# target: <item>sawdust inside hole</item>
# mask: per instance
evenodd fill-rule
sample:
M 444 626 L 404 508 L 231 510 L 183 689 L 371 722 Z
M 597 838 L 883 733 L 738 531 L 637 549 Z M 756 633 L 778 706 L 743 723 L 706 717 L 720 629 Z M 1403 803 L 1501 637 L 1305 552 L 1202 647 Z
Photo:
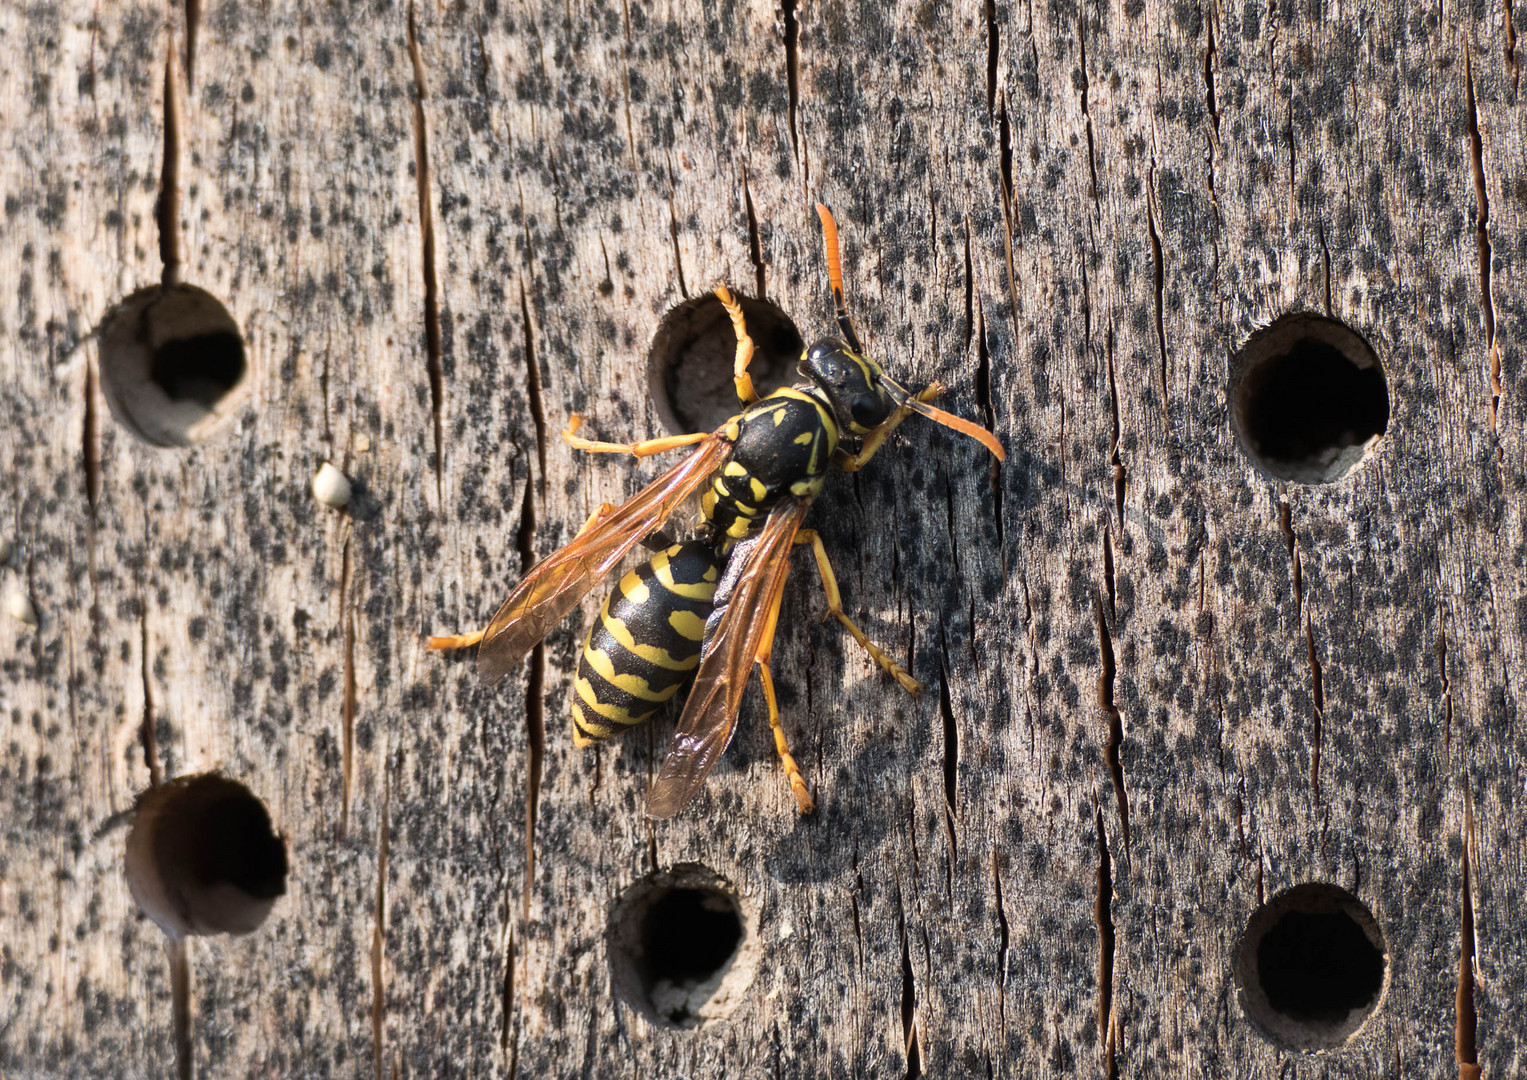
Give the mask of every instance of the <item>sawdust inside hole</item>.
M 733 383 L 737 338 L 726 309 L 712 292 L 688 300 L 671 309 L 662 320 L 648 352 L 649 392 L 660 421 L 671 434 L 714 430 L 742 408 Z M 748 369 L 760 397 L 792 382 L 805 344 L 793 321 L 776 305 L 732 290 L 744 313 L 747 329 L 756 347 Z
M 735 889 L 707 868 L 697 864 L 686 864 L 648 875 L 627 889 L 612 906 L 606 936 L 614 992 L 623 1002 L 655 1024 L 667 1028 L 696 1029 L 729 1016 L 742 1000 L 756 975 L 759 951 L 754 923 Z
M 1309 883 L 1285 891 L 1258 908 L 1249 920 L 1238 949 L 1235 974 L 1242 1009 L 1256 1028 L 1274 1043 L 1291 1050 L 1321 1050 L 1345 1044 L 1380 1006 L 1387 983 L 1389 959 L 1383 936 L 1369 909 L 1348 891 L 1326 883 Z
M 1259 470 L 1276 479 L 1312 484 L 1337 482 L 1356 468 L 1386 433 L 1391 403 L 1384 369 L 1373 349 L 1363 337 L 1339 320 L 1307 313 L 1287 315 L 1249 337 L 1236 358 L 1230 393 L 1232 425 L 1243 449 Z
M 207 291 L 189 284 L 147 287 L 129 296 L 107 315 L 100 328 L 99 370 L 101 386 L 113 416 L 134 435 L 151 445 L 182 448 L 201 441 L 223 425 L 247 396 L 249 367 L 245 345 L 238 326 L 226 307 Z

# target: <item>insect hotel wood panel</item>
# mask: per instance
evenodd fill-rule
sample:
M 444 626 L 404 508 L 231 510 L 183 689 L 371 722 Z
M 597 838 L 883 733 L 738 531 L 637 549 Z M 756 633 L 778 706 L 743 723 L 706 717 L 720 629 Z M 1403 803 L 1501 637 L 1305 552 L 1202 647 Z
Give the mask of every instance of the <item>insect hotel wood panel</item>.
M 706 4 L 57 3 L 1 9 L 0 446 L 0 712 L 6 731 L 0 876 L 0 1068 L 6 1075 L 603 1076 L 1515 1076 L 1527 1068 L 1523 686 L 1527 665 L 1527 437 L 1520 330 L 1527 330 L 1527 122 L 1521 101 L 1520 6 L 979 2 Z M 593 437 L 622 443 L 717 426 L 731 410 L 734 334 L 711 287 L 735 292 L 776 386 L 803 344 L 837 332 L 816 201 L 837 214 L 847 303 L 868 354 L 913 391 L 941 380 L 940 407 L 995 432 L 1007 459 L 913 415 L 863 471 L 830 477 L 811 514 L 853 620 L 924 688 L 912 697 L 830 621 L 810 553 L 797 551 L 771 649 L 783 725 L 817 811 L 799 814 L 756 688 L 744 697 L 733 744 L 693 803 L 670 821 L 643 812 L 679 715 L 677 703 L 623 739 L 578 748 L 568 719 L 584 634 L 615 573 L 495 688 L 480 681 L 471 651 L 428 652 L 424 636 L 481 628 L 520 576 L 688 451 L 643 460 L 578 453 L 558 437 L 575 412 Z

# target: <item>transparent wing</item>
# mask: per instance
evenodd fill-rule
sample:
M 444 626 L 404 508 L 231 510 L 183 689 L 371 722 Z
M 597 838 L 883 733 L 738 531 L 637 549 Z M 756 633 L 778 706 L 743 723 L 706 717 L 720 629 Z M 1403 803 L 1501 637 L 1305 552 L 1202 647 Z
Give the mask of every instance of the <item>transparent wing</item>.
M 485 630 L 477 657 L 480 677 L 491 685 L 517 666 L 527 653 L 615 566 L 630 548 L 662 525 L 675 509 L 719 467 L 731 445 L 719 431 L 701 441 L 695 450 L 604 519 L 593 524 L 568 545 L 537 563 L 502 603 Z
M 668 753 L 647 797 L 647 816 L 658 819 L 672 817 L 693 799 L 729 743 L 751 668 L 774 624 L 770 614 L 786 582 L 794 539 L 811 504 L 809 499 L 790 499 L 775 506 L 758 541 L 751 549 L 726 612 L 700 663 L 694 683 Z

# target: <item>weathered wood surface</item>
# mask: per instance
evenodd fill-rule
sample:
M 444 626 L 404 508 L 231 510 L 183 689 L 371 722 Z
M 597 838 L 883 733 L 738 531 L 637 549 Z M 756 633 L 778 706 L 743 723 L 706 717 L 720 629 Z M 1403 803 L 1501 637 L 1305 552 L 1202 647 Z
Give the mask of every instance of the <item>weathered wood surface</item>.
M 42 621 L 0 637 L 5 748 L 0 866 L 0 1066 L 7 1075 L 163 1075 L 172 1068 L 169 981 L 158 931 L 134 911 L 121 877 L 122 831 L 100 829 L 147 785 L 145 722 L 167 776 L 220 767 L 261 794 L 291 844 L 289 891 L 259 933 L 192 946 L 195 1057 L 205 1075 L 1073 1076 L 1431 1076 L 1454 1070 L 1462 920 L 1472 910 L 1477 1059 L 1488 1076 L 1527 1069 L 1522 700 L 1527 644 L 1524 403 L 1527 141 L 1511 6 L 904 3 L 753 5 L 717 17 L 698 5 L 574 5 L 204 4 L 188 64 L 182 9 L 66 1 L 0 9 L 4 295 L 0 312 L 0 530 L 16 543 L 3 586 L 26 588 Z M 630 493 L 652 467 L 576 459 L 554 436 L 574 408 L 605 438 L 654 435 L 644 356 L 664 310 L 718 281 L 769 295 L 809 336 L 829 326 L 815 198 L 834 206 L 845 235 L 849 297 L 870 346 L 911 382 L 945 379 L 952 410 L 993 419 L 1011 454 L 995 475 L 975 445 L 914 421 L 865 474 L 833 483 L 816 512 L 853 613 L 928 685 L 908 699 L 828 626 L 805 571 L 790 589 L 775 660 L 789 729 L 822 809 L 797 821 L 753 698 L 738 743 L 690 813 L 654 828 L 640 812 L 665 729 L 587 752 L 573 747 L 564 716 L 581 623 L 551 635 L 542 672 L 488 691 L 469 662 L 425 655 L 419 634 L 482 623 L 526 561 L 565 542 L 596 503 Z M 157 221 L 170 41 L 179 93 L 181 277 L 222 299 L 242 327 L 253 364 L 252 395 L 231 426 L 193 449 L 154 450 L 116 425 L 100 393 L 91 331 L 114 303 L 162 275 Z M 1225 408 L 1231 353 L 1252 329 L 1291 309 L 1326 310 L 1364 332 L 1382 354 L 1394 407 L 1377 455 L 1342 483 L 1314 488 L 1263 479 L 1237 448 Z M 1382 1008 L 1347 1048 L 1315 1056 L 1285 1054 L 1252 1030 L 1235 999 L 1232 953 L 1259 900 L 1305 880 L 1349 888 L 1376 913 L 1393 965 Z M 762 965 L 742 1009 L 700 1032 L 660 1030 L 611 999 L 602 938 L 610 902 L 648 870 L 694 860 L 736 884 L 758 916 Z M 326 458 L 358 481 L 350 515 L 316 507 L 307 481 Z M 1108 650 L 1122 728 L 1116 751 L 1097 693 Z

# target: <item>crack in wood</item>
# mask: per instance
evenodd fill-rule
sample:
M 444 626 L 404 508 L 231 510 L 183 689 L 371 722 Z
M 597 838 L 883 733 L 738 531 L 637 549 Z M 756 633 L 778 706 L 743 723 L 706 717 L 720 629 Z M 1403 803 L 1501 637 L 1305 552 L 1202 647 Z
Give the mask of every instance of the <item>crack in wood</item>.
M 1089 175 L 1089 195 L 1096 204 L 1099 200 L 1099 188 L 1095 157 L 1095 141 L 1089 103 L 1090 82 L 1087 72 L 1087 63 L 1085 29 L 1086 18 L 1084 5 L 1078 5 L 1078 63 L 1080 99 L 1081 112 L 1084 118 L 1088 153 Z
M 992 386 L 990 349 L 988 345 L 984 317 L 984 305 L 978 297 L 975 285 L 970 217 L 967 213 L 965 220 L 966 339 L 964 352 L 968 353 L 972 338 L 976 344 L 978 360 L 975 381 L 975 393 L 990 430 L 995 430 L 997 422 Z M 1005 579 L 1007 568 L 1007 558 L 1000 463 L 994 460 L 989 464 L 988 485 L 993 504 L 993 518 L 997 535 L 997 548 Z
M 438 505 L 444 509 L 443 478 L 443 408 L 444 382 L 438 277 L 436 263 L 436 245 L 430 189 L 430 171 L 427 128 L 424 104 L 427 97 L 427 86 L 421 49 L 419 45 L 415 4 L 410 0 L 407 11 L 407 41 L 414 82 L 412 113 L 413 137 L 423 276 L 426 358 L 426 368 L 430 393 L 432 428 L 434 444 L 434 468 Z
M 681 296 L 688 299 L 689 293 L 682 263 L 682 257 L 679 238 L 679 226 L 673 201 L 671 194 L 668 203 L 669 215 L 670 235 L 675 263 L 675 269 Z
M 515 943 L 512 928 L 507 935 L 501 995 L 502 1018 L 500 1033 L 500 1051 L 508 1056 L 507 1074 L 511 1079 L 517 1075 L 517 1042 L 513 1040 L 515 989 L 514 967 L 516 956 Z
M 159 252 L 162 264 L 161 284 L 167 288 L 180 282 L 182 239 L 180 229 L 180 152 L 181 108 L 179 83 L 175 76 L 173 33 L 167 39 L 167 49 L 163 83 L 163 115 L 164 141 L 159 193 L 156 200 L 154 216 L 158 232 Z
M 1131 841 L 1129 806 L 1125 777 L 1120 751 L 1123 739 L 1122 716 L 1114 697 L 1116 666 L 1110 624 L 1105 614 L 1102 591 L 1094 596 L 1101 669 L 1097 687 L 1097 698 L 1099 709 L 1107 724 L 1105 756 L 1115 794 L 1122 833 L 1127 851 Z
M 184 0 L 185 65 L 187 88 L 195 86 L 194 74 L 196 50 L 202 13 L 201 0 Z
M 1291 504 L 1286 498 L 1279 503 L 1279 526 L 1284 539 L 1291 566 L 1291 583 L 1296 606 L 1296 617 L 1302 614 L 1302 559 L 1291 520 Z
M 761 300 L 767 300 L 765 277 L 765 270 L 762 253 L 760 232 L 754 205 L 751 196 L 747 167 L 745 162 L 741 168 L 745 210 L 749 237 L 749 255 L 754 267 L 755 273 L 757 297 Z
M 1169 407 L 1168 355 L 1164 324 L 1163 300 L 1164 290 L 1164 259 L 1161 240 L 1157 227 L 1155 204 L 1155 164 L 1153 160 L 1148 170 L 1147 187 L 1147 212 L 1149 237 L 1153 259 L 1153 281 L 1155 325 L 1159 354 L 1159 371 L 1162 393 L 1161 405 L 1163 420 L 1169 422 L 1170 416 Z
M 955 829 L 956 807 L 958 803 L 958 783 L 960 756 L 960 746 L 958 728 L 954 714 L 949 686 L 949 671 L 947 649 L 942 622 L 939 626 L 940 654 L 939 706 L 942 722 L 942 770 L 945 816 L 950 852 L 945 883 L 951 893 L 953 885 L 951 877 L 954 863 L 958 860 L 958 842 Z
M 1478 1062 L 1478 1045 L 1477 1014 L 1474 999 L 1475 976 L 1474 969 L 1477 947 L 1472 897 L 1470 852 L 1474 844 L 1472 802 L 1465 800 L 1465 832 L 1461 861 L 1460 959 L 1456 993 L 1455 1056 L 1459 1069 L 1459 1080 L 1477 1080 L 1483 1074 Z
M 1019 324 L 1019 314 L 1021 310 L 1014 255 L 1015 223 L 1013 209 L 1014 198 L 1011 135 L 1011 126 L 1008 114 L 1008 100 L 1005 89 L 1001 96 L 998 116 L 999 164 L 1001 183 L 1005 264 L 1009 292 L 1010 314 L 1015 341 L 1022 340 Z
M 355 642 L 354 615 L 355 606 L 352 602 L 353 572 L 351 549 L 351 537 L 347 535 L 342 547 L 340 594 L 340 618 L 343 640 L 341 759 L 341 837 L 347 836 L 352 795 L 355 728 L 358 694 L 355 666 L 354 646 Z
M 545 742 L 544 704 L 546 663 L 544 642 L 537 642 L 530 653 L 525 688 L 525 717 L 527 740 L 525 856 L 526 864 L 523 903 L 524 916 L 528 919 L 535 871 L 535 844 L 540 790 L 543 773 Z M 526 483 L 520 523 L 516 538 L 516 546 L 520 557 L 522 574 L 535 563 L 534 540 L 536 518 L 532 484 Z
M 101 488 L 101 469 L 98 422 L 95 402 L 96 378 L 94 366 L 87 357 L 84 363 L 84 382 L 82 436 L 82 459 L 84 475 L 84 484 L 90 521 L 91 549 L 94 549 L 94 528 Z
M 1109 462 L 1113 472 L 1114 488 L 1114 504 L 1120 528 L 1124 526 L 1124 512 L 1127 490 L 1127 471 L 1122 462 L 1120 444 L 1122 431 L 1119 396 L 1117 383 L 1114 330 L 1110 327 L 1105 336 L 1105 350 L 1108 370 L 1111 417 Z
M 139 738 L 143 749 L 145 765 L 148 771 L 151 787 L 158 787 L 163 781 L 163 773 L 157 740 L 157 715 L 151 680 L 151 665 L 145 601 L 140 600 L 139 613 L 140 645 L 140 674 L 143 699 L 143 705 L 139 729 Z
M 1097 1012 L 1100 1038 L 1109 1073 L 1113 1072 L 1113 1054 L 1109 1034 L 1112 1024 L 1112 1006 L 1116 937 L 1115 926 L 1111 914 L 1111 906 L 1113 886 L 1112 861 L 1107 842 L 1103 816 L 1099 805 L 1096 809 L 1095 825 L 1097 833 L 1098 866 L 1096 875 L 1097 889 L 1094 908 L 1095 923 L 1098 931 L 1098 989 Z
M 915 975 L 911 964 L 904 905 L 898 889 L 898 927 L 901 950 L 901 1012 L 904 1052 L 906 1059 L 905 1080 L 912 1080 L 923 1075 L 920 1045 L 916 1019 L 916 998 Z
M 1514 9 L 1513 0 L 1503 0 L 1503 17 L 1505 37 L 1504 56 L 1505 65 L 1511 81 L 1513 94 L 1519 89 L 1520 65 L 1516 53 L 1516 35 L 1514 23 Z
M 544 496 L 548 446 L 547 425 L 540 370 L 536 351 L 533 326 L 526 287 L 522 278 L 520 285 L 520 303 L 523 326 L 527 398 L 536 434 L 538 474 L 536 478 Z M 525 563 L 521 570 L 528 570 L 530 563 Z
M 1324 229 L 1323 219 L 1318 225 L 1318 236 L 1321 247 L 1324 285 L 1324 312 L 1328 318 L 1333 317 L 1333 300 L 1331 256 Z
M 1320 798 L 1320 761 L 1323 732 L 1324 699 L 1323 686 L 1323 669 L 1317 654 L 1317 649 L 1311 618 L 1306 615 L 1306 636 L 1307 654 L 1311 677 L 1313 712 L 1311 767 L 1311 780 L 1313 793 L 1317 803 Z
M 378 829 L 377 851 L 378 855 L 374 921 L 370 960 L 372 985 L 371 1020 L 374 1057 L 374 1075 L 377 1080 L 386 1080 L 385 1016 L 386 992 L 384 983 L 385 965 L 385 928 L 389 847 L 389 821 L 390 777 L 385 777 L 383 784 L 383 792 Z M 382 759 L 385 764 L 386 754 L 384 745 Z
M 788 108 L 788 127 L 793 152 L 798 159 L 801 155 L 801 150 L 798 129 L 799 87 L 799 39 L 800 29 L 797 11 L 798 0 L 781 0 L 780 10 L 783 27 Z
M 1439 607 L 1439 625 L 1435 648 L 1441 685 L 1441 699 L 1444 721 L 1444 751 L 1450 750 L 1453 713 L 1453 706 L 1450 681 L 1448 673 L 1448 650 L 1445 623 L 1445 610 Z
M 1484 169 L 1482 133 L 1478 121 L 1470 54 L 1465 45 L 1466 106 L 1471 168 L 1477 207 L 1475 227 L 1482 317 L 1484 322 L 1486 352 L 1489 362 L 1491 393 L 1489 419 L 1492 436 L 1497 433 L 1499 406 L 1503 391 L 1501 360 L 1496 334 L 1496 323 L 1492 292 L 1492 246 L 1489 229 L 1490 207 Z
M 994 890 L 994 900 L 998 922 L 998 999 L 999 1019 L 1005 1028 L 1005 989 L 1007 984 L 1008 958 L 1010 943 L 1010 926 L 1005 910 L 1000 872 L 1000 860 L 998 852 L 993 849 L 990 864 Z
M 989 116 L 995 113 L 998 66 L 1000 50 L 1000 31 L 995 0 L 985 0 L 985 25 L 987 40 L 987 111 Z
M 633 170 L 637 167 L 638 161 L 635 146 L 634 124 L 632 119 L 630 81 L 633 40 L 629 6 L 629 0 L 622 0 L 622 16 L 624 40 L 624 63 L 622 71 L 622 83 L 624 110 L 627 132 L 628 152 Z
M 185 937 L 177 936 L 166 942 L 171 978 L 172 1020 L 172 1035 L 178 1080 L 191 1080 L 194 1074 L 194 1050 L 190 995 L 189 943 Z

